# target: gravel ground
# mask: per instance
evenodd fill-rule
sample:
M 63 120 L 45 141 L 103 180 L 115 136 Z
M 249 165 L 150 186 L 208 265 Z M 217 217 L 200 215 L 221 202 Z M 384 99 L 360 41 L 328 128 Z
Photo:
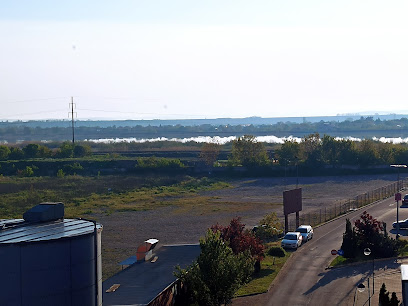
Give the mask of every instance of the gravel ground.
M 109 216 L 101 215 L 95 216 L 104 227 L 102 237 L 104 279 L 120 270 L 119 262 L 135 254 L 137 247 L 145 240 L 151 238 L 158 238 L 161 244 L 171 244 L 198 243 L 199 239 L 211 225 L 218 223 L 225 225 L 233 218 L 239 216 L 246 225 L 252 227 L 264 216 L 273 211 L 277 212 L 278 216 L 283 217 L 282 198 L 282 192 L 286 189 L 292 189 L 296 187 L 296 178 L 255 178 L 230 181 L 232 188 L 203 192 L 199 195 L 208 197 L 211 203 L 219 204 L 220 210 L 205 212 L 190 210 L 181 213 L 177 207 L 169 206 L 148 211 L 115 213 Z M 393 183 L 396 179 L 395 175 L 374 175 L 369 176 L 314 177 L 299 178 L 299 185 L 302 189 L 303 203 L 303 213 L 320 208 L 338 201 L 346 200 L 371 190 Z

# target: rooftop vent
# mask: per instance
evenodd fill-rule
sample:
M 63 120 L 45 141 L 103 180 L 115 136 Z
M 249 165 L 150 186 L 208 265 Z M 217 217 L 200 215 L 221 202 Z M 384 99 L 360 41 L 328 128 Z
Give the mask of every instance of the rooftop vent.
M 60 202 L 55 203 L 47 202 L 45 203 L 40 203 L 24 213 L 23 216 L 24 220 L 28 222 L 44 222 L 56 220 L 60 219 L 64 217 L 64 204 Z

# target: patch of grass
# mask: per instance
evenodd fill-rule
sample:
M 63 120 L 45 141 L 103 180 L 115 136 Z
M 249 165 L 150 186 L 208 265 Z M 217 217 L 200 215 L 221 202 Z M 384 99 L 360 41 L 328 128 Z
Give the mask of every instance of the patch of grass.
M 292 252 L 285 252 L 285 257 L 274 257 L 267 255 L 261 263 L 261 270 L 258 274 L 254 275 L 253 279 L 247 284 L 241 287 L 236 293 L 236 297 L 257 294 L 265 293 L 268 289 L 272 282 L 278 274 L 284 264 L 290 256 Z M 275 242 L 270 245 L 276 246 L 280 245 Z
M 346 258 L 342 256 L 338 256 L 331 262 L 329 266 L 334 267 L 342 265 L 344 265 L 359 262 L 364 262 L 373 260 L 371 256 L 366 256 L 363 254 L 361 254 L 361 255 L 354 258 Z
M 403 247 L 402 247 L 398 255 L 399 256 L 408 256 L 408 244 L 407 244 Z
M 342 256 L 336 256 L 332 262 L 331 261 L 330 266 L 334 267 L 337 266 L 348 264 L 355 262 L 356 262 L 356 259 L 352 258 L 346 258 Z
M 86 177 L 76 176 L 67 176 L 58 179 L 46 177 L 20 178 L 0 178 L 0 195 L 2 199 L 0 206 L 0 218 L 20 218 L 24 212 L 38 203 L 47 201 L 52 202 L 63 202 L 65 206 L 65 217 L 70 218 L 79 217 L 91 213 L 111 214 L 117 211 L 134 211 L 147 210 L 170 205 L 182 206 L 197 203 L 206 204 L 207 197 L 198 198 L 197 193 L 201 191 L 229 188 L 229 184 L 205 178 L 198 179 L 187 176 L 174 177 L 136 176 L 118 176 Z

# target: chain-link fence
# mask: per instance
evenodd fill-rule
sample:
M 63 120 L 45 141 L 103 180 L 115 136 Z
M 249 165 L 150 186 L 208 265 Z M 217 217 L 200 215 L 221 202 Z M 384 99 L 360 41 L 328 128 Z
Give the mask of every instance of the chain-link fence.
M 378 188 L 344 201 L 336 201 L 335 203 L 331 203 L 319 209 L 303 214 L 300 211 L 300 224 L 308 224 L 314 226 L 335 218 L 350 211 L 354 210 L 374 202 L 395 196 L 393 195 L 408 186 L 408 179 L 403 179 L 388 185 Z M 296 219 L 289 219 L 289 230 L 296 230 Z

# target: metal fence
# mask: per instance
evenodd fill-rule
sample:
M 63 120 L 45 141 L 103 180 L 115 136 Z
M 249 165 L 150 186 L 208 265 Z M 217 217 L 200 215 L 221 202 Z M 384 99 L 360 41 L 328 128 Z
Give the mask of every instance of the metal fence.
M 342 201 L 338 201 L 329 204 L 324 207 L 304 214 L 300 213 L 300 224 L 308 224 L 314 226 L 325 222 L 351 211 L 375 202 L 381 200 L 394 196 L 394 194 L 408 186 L 408 179 L 402 179 L 397 182 L 375 189 L 359 195 L 353 198 Z M 289 230 L 295 230 L 296 228 L 295 220 L 289 219 Z

